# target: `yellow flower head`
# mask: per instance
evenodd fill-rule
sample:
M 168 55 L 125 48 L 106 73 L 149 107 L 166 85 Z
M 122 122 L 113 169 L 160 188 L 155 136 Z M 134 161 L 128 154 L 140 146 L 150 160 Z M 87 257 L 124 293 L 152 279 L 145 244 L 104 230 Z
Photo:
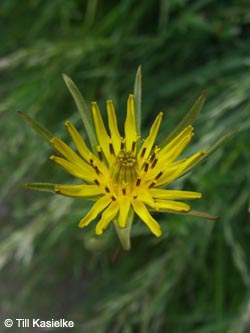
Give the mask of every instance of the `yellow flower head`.
M 201 193 L 166 189 L 164 187 L 179 177 L 199 159 L 203 156 L 204 151 L 200 151 L 188 158 L 176 160 L 193 137 L 193 126 L 188 126 L 168 144 L 161 149 L 154 144 L 159 129 L 163 114 L 159 113 L 152 125 L 148 136 L 142 143 L 137 133 L 134 108 L 134 96 L 130 94 L 127 104 L 127 114 L 124 129 L 124 136 L 121 136 L 118 128 L 116 115 L 112 101 L 107 101 L 107 109 L 109 133 L 105 128 L 101 114 L 96 102 L 92 102 L 92 114 L 98 142 L 95 153 L 89 149 L 81 136 L 72 123 L 68 121 L 64 124 L 73 141 L 78 152 L 73 151 L 67 144 L 57 137 L 51 139 L 52 144 L 62 157 L 52 155 L 51 160 L 63 168 L 72 175 L 82 180 L 82 185 L 55 185 L 56 193 L 68 196 L 95 200 L 94 204 L 88 213 L 80 220 L 79 227 L 85 227 L 101 214 L 100 218 L 96 225 L 96 234 L 100 236 L 112 221 L 122 228 L 126 227 L 130 210 L 133 210 L 148 227 L 155 236 L 159 237 L 162 233 L 160 225 L 152 216 L 149 211 L 180 212 L 188 212 L 191 206 L 177 200 L 201 198 Z
M 160 112 L 155 119 L 146 138 L 142 140 L 138 132 L 139 127 L 136 123 L 135 100 L 134 95 L 129 95 L 127 103 L 127 111 L 123 135 L 118 129 L 116 113 L 112 101 L 107 100 L 108 130 L 105 126 L 100 111 L 96 102 L 92 103 L 91 116 L 84 118 L 85 114 L 81 113 L 87 133 L 91 143 L 90 149 L 72 123 L 68 121 L 64 124 L 75 146 L 76 151 L 60 139 L 54 136 L 41 125 L 28 116 L 21 114 L 26 121 L 53 146 L 60 156 L 52 155 L 50 159 L 76 178 L 80 179 L 81 183 L 77 185 L 42 184 L 38 183 L 26 184 L 26 187 L 43 190 L 49 190 L 61 195 L 96 201 L 88 212 L 80 221 L 79 227 L 87 227 L 94 219 L 99 218 L 95 228 L 96 234 L 101 235 L 108 226 L 112 222 L 124 248 L 130 249 L 130 230 L 134 217 L 134 213 L 143 221 L 155 236 L 159 237 L 162 233 L 161 227 L 151 214 L 150 211 L 190 214 L 211 219 L 217 218 L 208 214 L 189 210 L 191 206 L 181 201 L 201 198 L 201 193 L 188 191 L 168 189 L 168 185 L 188 171 L 204 157 L 205 151 L 200 151 L 187 158 L 178 159 L 181 154 L 193 137 L 193 125 L 188 125 L 203 105 L 205 97 L 200 97 L 185 119 L 185 126 L 177 127 L 170 141 L 168 137 L 159 148 L 155 143 L 156 137 L 164 114 Z M 65 76 L 65 81 L 71 92 L 80 111 L 81 105 L 86 103 L 71 79 Z M 219 145 L 215 144 L 210 150 L 207 155 Z

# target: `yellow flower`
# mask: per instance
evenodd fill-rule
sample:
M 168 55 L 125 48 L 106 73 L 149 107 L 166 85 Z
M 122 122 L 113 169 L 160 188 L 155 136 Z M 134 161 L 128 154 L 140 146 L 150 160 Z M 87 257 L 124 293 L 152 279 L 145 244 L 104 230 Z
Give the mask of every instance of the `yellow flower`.
M 76 152 L 60 139 L 54 136 L 50 141 L 60 156 L 51 155 L 51 160 L 75 177 L 80 179 L 82 183 L 78 185 L 55 185 L 55 192 L 62 195 L 92 200 L 96 201 L 92 207 L 80 221 L 79 226 L 86 227 L 95 219 L 100 216 L 95 228 L 96 234 L 100 236 L 112 221 L 120 238 L 119 232 L 131 226 L 134 213 L 144 222 L 154 235 L 158 237 L 162 234 L 161 227 L 151 214 L 150 211 L 181 213 L 189 212 L 190 206 L 181 200 L 201 198 L 201 193 L 164 188 L 178 178 L 197 162 L 204 155 L 205 151 L 200 151 L 187 158 L 177 159 L 193 137 L 193 126 L 188 126 L 183 130 L 171 141 L 160 149 L 155 143 L 156 138 L 163 115 L 163 113 L 159 113 L 152 125 L 147 137 L 143 140 L 138 136 L 135 115 L 135 107 L 134 96 L 130 95 L 127 102 L 127 112 L 124 129 L 124 136 L 120 134 L 117 124 L 117 119 L 112 100 L 107 101 L 108 131 L 105 126 L 97 102 L 92 102 L 92 116 L 98 144 L 91 151 L 73 124 L 68 121 L 64 124 L 76 148 Z

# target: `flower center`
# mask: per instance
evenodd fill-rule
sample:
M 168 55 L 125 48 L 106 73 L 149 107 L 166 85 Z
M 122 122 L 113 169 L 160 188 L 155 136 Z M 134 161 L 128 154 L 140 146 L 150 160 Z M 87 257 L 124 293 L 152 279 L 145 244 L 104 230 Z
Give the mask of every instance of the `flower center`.
M 134 152 L 129 151 L 121 150 L 117 156 L 113 166 L 112 165 L 111 174 L 111 178 L 114 185 L 118 185 L 126 191 L 126 189 L 130 191 L 132 190 L 135 185 L 137 177 L 137 162 L 136 157 Z

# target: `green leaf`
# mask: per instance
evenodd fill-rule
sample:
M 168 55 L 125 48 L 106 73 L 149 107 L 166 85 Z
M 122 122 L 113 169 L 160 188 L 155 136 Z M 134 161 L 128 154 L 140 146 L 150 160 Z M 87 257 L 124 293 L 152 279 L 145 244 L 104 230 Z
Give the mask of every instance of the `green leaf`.
M 19 114 L 27 124 L 31 126 L 50 146 L 52 146 L 50 141 L 54 136 L 49 130 L 44 127 L 38 122 L 29 116 L 22 112 L 18 112 Z
M 94 128 L 90 111 L 88 107 L 87 103 L 84 98 L 81 94 L 79 90 L 74 83 L 70 77 L 69 77 L 65 74 L 63 74 L 63 78 L 67 87 L 69 90 L 76 104 L 78 110 L 80 114 L 85 128 L 87 133 L 88 138 L 93 149 L 96 149 L 97 145 L 98 145 L 96 136 Z
M 189 125 L 193 124 L 197 118 L 203 106 L 207 96 L 207 92 L 204 92 L 196 101 L 189 111 L 188 112 L 182 119 L 178 124 L 163 140 L 160 145 L 160 148 L 164 146 L 177 136 L 181 131 Z
M 140 135 L 141 131 L 141 98 L 142 94 L 141 81 L 142 76 L 141 73 L 141 65 L 140 65 L 137 70 L 136 76 L 135 78 L 134 91 L 135 105 L 135 109 L 136 127 L 138 135 Z
M 34 190 L 42 191 L 46 192 L 50 192 L 55 193 L 55 186 L 58 184 L 48 183 L 26 183 L 21 185 L 25 188 L 26 188 Z

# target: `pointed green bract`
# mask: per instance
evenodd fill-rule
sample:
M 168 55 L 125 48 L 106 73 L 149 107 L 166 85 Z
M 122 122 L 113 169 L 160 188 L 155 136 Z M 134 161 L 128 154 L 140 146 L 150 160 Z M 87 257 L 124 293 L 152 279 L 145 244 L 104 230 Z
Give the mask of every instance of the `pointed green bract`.
M 55 186 L 58 184 L 48 183 L 26 183 L 21 185 L 26 188 L 28 188 L 34 190 L 46 192 L 50 192 L 55 193 Z
M 203 106 L 207 96 L 207 92 L 204 92 L 196 101 L 189 111 L 188 112 L 182 119 L 174 129 L 170 132 L 160 144 L 161 145 L 158 146 L 163 147 L 179 134 L 182 130 L 188 126 L 193 124 L 198 116 Z
M 118 222 L 115 220 L 113 224 L 114 224 L 115 229 L 122 246 L 125 251 L 129 251 L 131 247 L 131 243 L 130 238 L 131 229 L 134 217 L 134 212 L 131 208 L 128 215 L 127 224 L 125 228 L 121 228 Z
M 79 90 L 74 83 L 70 77 L 69 77 L 65 74 L 63 74 L 63 78 L 67 87 L 69 90 L 76 104 L 78 110 L 81 116 L 84 126 L 86 130 L 89 141 L 93 149 L 96 149 L 97 145 L 98 145 L 96 136 L 90 112 L 87 104 L 84 98 L 81 94 Z
M 216 220 L 220 217 L 209 214 L 205 212 L 202 212 L 194 210 L 190 210 L 189 212 L 185 213 L 182 214 L 195 216 L 197 217 L 206 219 L 215 221 Z
M 27 124 L 31 126 L 51 147 L 52 145 L 50 141 L 54 136 L 54 135 L 37 121 L 32 118 L 24 113 L 23 112 L 19 112 L 19 114 Z
M 134 90 L 135 108 L 135 109 L 136 129 L 139 136 L 140 136 L 141 130 L 141 98 L 142 94 L 141 79 L 141 65 L 140 65 L 137 70 L 136 76 L 135 79 Z

